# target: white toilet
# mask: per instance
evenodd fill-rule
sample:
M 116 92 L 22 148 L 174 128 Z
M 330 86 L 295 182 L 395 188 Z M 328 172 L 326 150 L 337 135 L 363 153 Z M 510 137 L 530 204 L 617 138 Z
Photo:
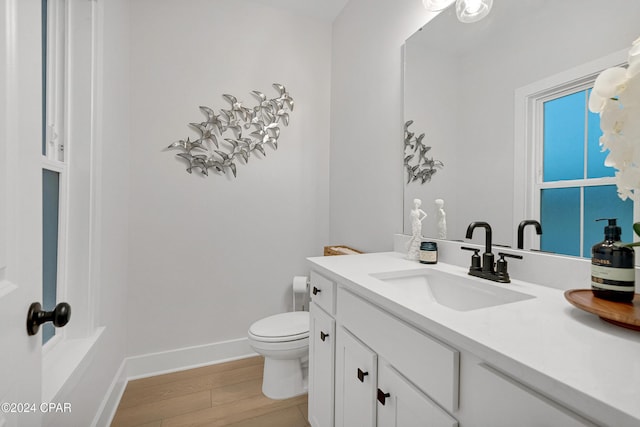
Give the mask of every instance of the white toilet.
M 307 383 L 309 340 L 309 313 L 304 311 L 296 311 L 271 316 L 257 321 L 250 326 L 248 333 L 248 339 L 251 346 L 255 351 L 265 357 L 262 390 L 265 396 L 274 399 L 284 399 L 307 393 Z

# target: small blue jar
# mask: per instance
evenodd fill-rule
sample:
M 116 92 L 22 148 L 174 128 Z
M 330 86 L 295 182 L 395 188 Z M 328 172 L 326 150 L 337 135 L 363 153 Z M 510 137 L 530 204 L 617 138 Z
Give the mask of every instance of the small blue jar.
M 421 242 L 420 249 L 419 258 L 419 262 L 425 264 L 436 264 L 438 260 L 437 243 L 429 241 Z

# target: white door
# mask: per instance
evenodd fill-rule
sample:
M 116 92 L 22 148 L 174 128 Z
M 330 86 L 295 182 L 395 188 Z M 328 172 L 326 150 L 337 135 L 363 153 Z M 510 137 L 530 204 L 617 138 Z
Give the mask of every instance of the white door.
M 40 0 L 0 0 L 0 343 L 0 427 L 37 426 L 41 424 L 41 333 L 28 337 L 26 327 L 27 310 L 32 302 L 41 301 L 42 289 L 42 195 L 41 148 L 42 140 L 41 11 Z

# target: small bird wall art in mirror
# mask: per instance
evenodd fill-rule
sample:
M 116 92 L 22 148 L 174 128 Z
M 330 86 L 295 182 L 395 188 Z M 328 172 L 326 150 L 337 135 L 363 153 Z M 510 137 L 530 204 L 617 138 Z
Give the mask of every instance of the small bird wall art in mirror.
M 199 107 L 205 117 L 205 121 L 188 124 L 198 133 L 194 140 L 189 137 L 172 143 L 167 148 L 181 151 L 176 156 L 187 162 L 187 172 L 192 173 L 194 169 L 207 177 L 210 171 L 224 175 L 230 171 L 235 178 L 239 164 L 247 164 L 250 157 L 258 152 L 263 158 L 267 153 L 266 147 L 277 151 L 281 125 L 288 126 L 290 113 L 294 107 L 294 101 L 283 85 L 274 83 L 277 96 L 269 98 L 263 93 L 255 90 L 250 93 L 258 100 L 255 106 L 247 107 L 233 95 L 223 94 L 222 96 L 229 104 L 227 109 L 222 108 L 217 112 L 206 106 Z
M 422 184 L 429 182 L 434 174 L 440 169 L 444 167 L 443 162 L 428 157 L 427 153 L 432 149 L 423 142 L 426 133 L 422 133 L 416 137 L 414 132 L 409 131 L 409 127 L 413 124 L 413 120 L 408 120 L 404 126 L 404 163 L 407 174 L 407 184 L 418 181 Z

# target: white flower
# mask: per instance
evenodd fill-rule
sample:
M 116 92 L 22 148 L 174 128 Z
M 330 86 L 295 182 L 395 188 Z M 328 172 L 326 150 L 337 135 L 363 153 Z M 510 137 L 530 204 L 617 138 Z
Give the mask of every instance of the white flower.
M 635 154 L 634 147 L 629 143 L 627 139 L 622 137 L 619 135 L 603 135 L 600 140 L 603 150 L 609 149 L 609 153 L 605 161 L 605 166 L 620 168 L 628 165 L 632 160 Z
M 640 106 L 640 73 L 638 73 L 633 76 L 627 78 L 625 90 L 618 95 L 618 98 L 625 109 L 633 107 Z M 640 71 L 640 67 L 638 67 L 638 71 Z M 640 64 L 640 59 L 637 63 Z M 631 114 L 630 117 L 634 117 Z
M 640 37 L 634 41 L 628 55 L 628 61 L 629 65 L 627 71 L 628 69 L 628 77 L 632 77 L 636 75 L 640 72 Z
M 604 103 L 600 111 L 600 127 L 604 134 L 610 133 L 614 133 L 618 134 L 621 133 L 623 127 L 626 119 L 626 111 L 621 106 L 619 102 L 615 100 L 610 100 Z
M 622 200 L 626 200 L 626 198 L 634 198 L 634 196 L 636 189 L 640 188 L 640 169 L 635 167 L 631 168 L 627 168 L 616 173 L 617 185 L 618 189 L 618 193 Z
M 615 67 L 604 70 L 596 79 L 590 96 L 589 103 L 589 107 L 590 111 L 597 113 L 601 112 L 607 99 L 613 98 L 619 95 L 625 88 L 627 80 L 627 69 L 619 67 Z
M 604 165 L 617 169 L 615 176 L 619 197 L 623 200 L 640 196 L 640 37 L 633 42 L 628 55 L 628 68 L 615 67 L 604 70 L 596 79 L 589 100 L 589 110 L 600 115 L 600 125 L 603 133 L 600 139 L 602 151 L 610 150 Z

